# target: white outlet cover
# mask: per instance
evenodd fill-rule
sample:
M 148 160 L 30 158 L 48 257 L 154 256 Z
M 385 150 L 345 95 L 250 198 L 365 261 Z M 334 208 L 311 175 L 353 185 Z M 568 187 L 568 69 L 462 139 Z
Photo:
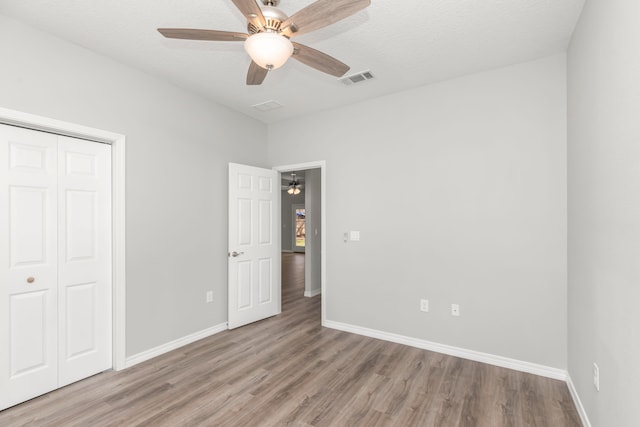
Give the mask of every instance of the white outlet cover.
M 429 301 L 426 299 L 421 299 L 420 302 L 420 311 L 427 312 L 429 311 Z
M 350 231 L 349 233 L 351 242 L 352 241 L 359 241 L 360 239 L 360 232 L 358 231 Z

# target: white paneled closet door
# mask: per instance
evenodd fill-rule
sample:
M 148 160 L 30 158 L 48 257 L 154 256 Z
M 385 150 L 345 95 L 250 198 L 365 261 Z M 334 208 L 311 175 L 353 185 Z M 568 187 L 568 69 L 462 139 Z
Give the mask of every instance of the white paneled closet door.
M 110 146 L 0 124 L 0 410 L 111 367 L 111 267 Z
M 67 137 L 58 137 L 58 210 L 59 214 L 58 237 L 58 292 L 59 334 L 58 341 L 59 387 L 111 368 L 111 197 L 110 145 L 89 142 Z
M 0 297 L 0 364 L 2 371 L 0 381 L 0 409 L 10 406 L 57 387 L 58 374 L 57 351 L 57 179 L 57 136 L 44 133 L 34 133 L 23 129 L 1 125 L 0 130 L 0 219 L 0 263 L 2 293 Z

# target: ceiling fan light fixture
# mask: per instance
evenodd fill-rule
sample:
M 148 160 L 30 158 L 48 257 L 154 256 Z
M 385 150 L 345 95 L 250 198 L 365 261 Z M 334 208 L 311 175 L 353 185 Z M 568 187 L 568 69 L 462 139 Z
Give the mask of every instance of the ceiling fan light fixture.
M 291 183 L 287 191 L 288 194 L 293 196 L 301 193 L 301 190 L 299 185 L 296 180 L 294 183 Z
M 246 51 L 254 62 L 261 67 L 268 70 L 276 69 L 282 66 L 293 53 L 294 48 L 290 40 L 283 36 L 273 32 L 261 32 L 252 35 L 245 40 L 244 47 Z
M 299 187 L 297 186 L 291 186 L 287 191 L 288 194 L 291 195 L 297 195 L 301 193 L 301 191 Z
M 290 182 L 289 183 L 287 191 L 288 194 L 293 196 L 297 195 L 301 193 L 300 185 L 298 181 L 296 179 L 296 174 L 292 172 L 292 181 Z

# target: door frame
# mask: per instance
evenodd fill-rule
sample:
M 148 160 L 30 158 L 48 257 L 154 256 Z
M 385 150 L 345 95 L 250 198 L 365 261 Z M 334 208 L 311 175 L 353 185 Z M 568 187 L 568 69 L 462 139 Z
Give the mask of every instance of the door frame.
M 281 173 L 313 169 L 320 169 L 321 175 L 321 264 L 321 325 L 326 327 L 327 291 L 326 269 L 327 251 L 326 237 L 327 235 L 326 214 L 327 210 L 326 195 L 326 162 L 325 160 L 302 163 L 277 166 L 271 168 Z M 278 256 L 281 263 L 281 252 Z
M 68 136 L 111 145 L 112 203 L 112 357 L 113 369 L 117 371 L 126 368 L 126 315 L 125 232 L 125 143 L 126 139 L 124 135 L 62 121 L 41 116 L 34 115 L 0 107 L 0 123 L 61 135 Z

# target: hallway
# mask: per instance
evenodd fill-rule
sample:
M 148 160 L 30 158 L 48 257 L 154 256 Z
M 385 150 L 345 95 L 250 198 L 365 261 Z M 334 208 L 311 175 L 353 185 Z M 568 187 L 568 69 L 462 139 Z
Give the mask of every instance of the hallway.
M 296 300 L 303 297 L 305 289 L 305 253 L 282 252 L 282 311 L 294 309 Z M 320 322 L 319 309 L 318 311 L 318 322 Z M 316 302 L 320 303 L 320 297 L 318 297 Z

